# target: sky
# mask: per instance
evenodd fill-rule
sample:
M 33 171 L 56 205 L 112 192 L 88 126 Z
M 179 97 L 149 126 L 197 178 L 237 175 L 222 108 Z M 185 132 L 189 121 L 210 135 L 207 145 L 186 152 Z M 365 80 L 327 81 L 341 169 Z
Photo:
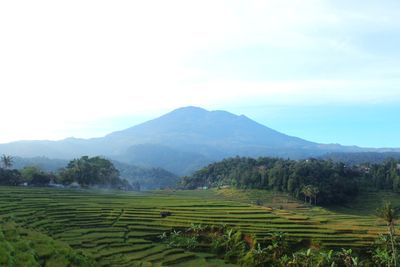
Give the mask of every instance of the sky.
M 124 129 L 183 106 L 198 106 L 211 110 L 226 110 L 236 114 L 243 114 L 271 128 L 315 142 L 374 147 L 400 147 L 400 23 L 400 0 L 352 0 L 286 0 L 240 1 L 232 0 L 174 1 L 123 1 L 84 0 L 56 1 L 15 1 L 0 1 L 0 143 L 26 139 L 40 139 L 57 140 L 72 136 L 82 138 L 102 136 L 112 131 Z

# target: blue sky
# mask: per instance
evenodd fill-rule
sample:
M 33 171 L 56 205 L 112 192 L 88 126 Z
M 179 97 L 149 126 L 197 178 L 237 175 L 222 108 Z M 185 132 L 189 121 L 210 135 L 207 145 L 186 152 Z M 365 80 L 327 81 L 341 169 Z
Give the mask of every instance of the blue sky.
M 357 145 L 367 147 L 398 147 L 399 126 L 397 125 L 398 117 L 400 113 L 400 105 L 333 105 L 331 106 L 273 107 L 260 107 L 253 110 L 246 110 L 251 117 L 275 129 L 290 135 L 301 137 L 310 140 L 322 143 L 338 143 L 346 145 Z M 243 111 L 239 107 L 238 111 Z
M 243 114 L 279 131 L 317 142 L 377 147 L 400 147 L 400 128 L 397 116 L 400 112 L 400 1 L 281 0 L 257 1 L 174 1 L 105 1 L 73 0 L 66 2 L 40 1 L 4 1 L 0 3 L 0 68 L 1 114 L 5 114 L 0 125 L 0 143 L 24 139 L 60 139 L 71 136 L 84 138 L 98 136 L 134 125 L 179 107 L 192 105 L 206 108 L 227 110 L 237 114 Z

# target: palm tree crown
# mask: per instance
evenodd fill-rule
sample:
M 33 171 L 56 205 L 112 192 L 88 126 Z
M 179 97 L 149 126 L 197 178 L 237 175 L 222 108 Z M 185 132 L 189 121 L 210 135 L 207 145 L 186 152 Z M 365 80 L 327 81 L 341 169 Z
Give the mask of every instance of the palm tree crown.
M 11 168 L 13 164 L 13 158 L 11 156 L 7 155 L 3 155 L 0 159 L 1 162 L 3 167 L 6 169 Z

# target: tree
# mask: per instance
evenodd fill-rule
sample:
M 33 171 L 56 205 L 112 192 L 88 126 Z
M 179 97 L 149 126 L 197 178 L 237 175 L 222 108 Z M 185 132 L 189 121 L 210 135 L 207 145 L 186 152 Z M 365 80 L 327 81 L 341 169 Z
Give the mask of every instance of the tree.
M 55 180 L 55 176 L 51 173 L 47 173 L 43 171 L 38 167 L 34 166 L 26 166 L 21 171 L 20 170 L 23 181 L 28 183 L 29 185 L 38 186 L 47 186 L 50 182 L 51 180 Z
M 13 186 L 17 186 L 22 183 L 22 178 L 18 170 L 9 170 L 0 168 L 0 185 Z
M 301 192 L 304 195 L 305 199 L 305 203 L 307 203 L 307 198 L 308 200 L 310 205 L 312 205 L 312 199 L 316 194 L 315 187 L 314 187 L 311 185 L 307 185 L 302 187 Z
M 307 203 L 307 198 L 309 195 L 308 187 L 306 186 L 304 186 L 302 187 L 300 192 L 304 195 L 304 203 Z
M 119 172 L 109 160 L 99 157 L 92 157 L 84 156 L 80 158 L 70 161 L 66 168 L 62 171 L 60 175 L 62 183 L 67 184 L 74 182 L 76 182 L 85 187 L 90 186 L 96 186 L 117 188 L 122 187 L 127 190 L 131 190 L 131 187 L 127 181 L 124 181 L 119 178 Z
M 312 196 L 314 197 L 314 202 L 316 206 L 317 204 L 317 197 L 319 193 L 320 192 L 318 187 L 312 186 L 311 189 Z
M 392 249 L 392 262 L 395 267 L 397 266 L 397 257 L 395 241 L 395 221 L 398 217 L 398 209 L 393 207 L 391 203 L 392 202 L 385 202 L 383 206 L 379 209 L 378 210 L 378 216 L 386 222 L 391 243 Z
M 12 167 L 13 163 L 13 158 L 11 156 L 7 155 L 4 155 L 4 153 L 0 159 L 1 162 L 4 168 L 4 169 L 8 169 Z
M 27 166 L 20 170 L 20 172 L 24 182 L 30 183 L 32 180 L 34 175 L 42 172 L 39 167 L 33 166 Z
M 192 189 L 202 186 L 215 187 L 226 185 L 242 189 L 247 188 L 270 189 L 276 191 L 288 193 L 297 198 L 304 198 L 304 203 L 315 204 L 338 204 L 346 202 L 357 195 L 360 182 L 359 179 L 361 174 L 356 168 L 343 166 L 344 164 L 336 163 L 329 161 L 314 159 L 293 161 L 275 158 L 260 158 L 256 159 L 235 157 L 216 162 L 205 167 L 188 177 L 183 177 L 182 184 L 185 188 Z
M 50 182 L 52 177 L 50 176 L 52 175 L 42 172 L 37 173 L 33 174 L 32 180 L 30 182 L 31 185 L 38 186 L 47 186 Z

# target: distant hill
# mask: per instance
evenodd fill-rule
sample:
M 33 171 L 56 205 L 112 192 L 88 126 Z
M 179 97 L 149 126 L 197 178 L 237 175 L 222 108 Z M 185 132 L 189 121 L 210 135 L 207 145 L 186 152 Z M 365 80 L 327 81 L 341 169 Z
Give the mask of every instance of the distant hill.
M 265 156 L 271 156 L 296 159 L 311 157 L 317 157 L 327 153 L 338 152 L 359 152 L 372 151 L 377 152 L 400 151 L 395 149 L 384 149 L 362 148 L 354 146 L 343 146 L 335 144 L 319 144 L 281 133 L 258 123 L 243 115 L 238 116 L 225 111 L 209 111 L 196 107 L 185 107 L 173 111 L 160 117 L 124 130 L 112 133 L 101 138 L 83 139 L 70 138 L 59 141 L 21 141 L 0 145 L 0 153 L 24 157 L 35 157 L 39 156 L 51 158 L 70 159 L 84 155 L 93 156 L 100 155 L 129 164 L 138 166 L 162 168 L 179 175 L 186 175 L 209 163 L 228 157 L 239 155 L 252 157 Z
M 61 159 L 52 159 L 45 157 L 37 157 L 29 158 L 15 157 L 14 155 L 13 160 L 13 168 L 17 169 L 21 169 L 27 166 L 34 166 L 38 167 L 42 170 L 48 172 L 54 172 L 64 167 L 68 164 L 69 160 Z
M 154 166 L 161 166 L 166 169 L 181 174 L 189 173 L 202 167 L 210 162 L 210 159 L 200 153 L 188 152 L 167 146 L 156 144 L 145 144 L 141 145 L 134 145 L 128 148 L 125 153 L 114 157 L 123 162 L 128 162 L 128 163 L 147 168 Z
M 336 162 L 342 162 L 351 165 L 356 165 L 365 163 L 380 164 L 389 159 L 393 159 L 400 160 L 400 152 L 364 152 L 344 153 L 340 153 L 329 153 L 324 155 L 319 158 Z
M 121 178 L 126 179 L 133 183 L 137 182 L 140 184 L 141 190 L 151 190 L 169 188 L 175 188 L 180 180 L 180 178 L 176 175 L 161 168 L 147 168 L 135 166 L 119 162 L 113 161 L 114 166 L 120 171 Z

